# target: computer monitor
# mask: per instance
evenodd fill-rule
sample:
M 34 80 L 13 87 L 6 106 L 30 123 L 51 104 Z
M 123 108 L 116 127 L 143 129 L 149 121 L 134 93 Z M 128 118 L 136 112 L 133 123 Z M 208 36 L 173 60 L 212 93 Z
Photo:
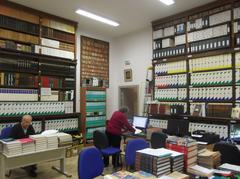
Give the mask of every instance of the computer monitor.
M 168 121 L 167 130 L 167 134 L 172 135 L 181 136 L 179 137 L 186 136 L 187 136 L 189 132 L 188 133 L 189 127 L 189 122 L 188 120 L 174 119 L 169 119 Z
M 178 120 L 174 119 L 169 119 L 168 121 L 167 130 L 167 134 L 172 135 L 177 135 L 178 133 L 179 128 L 178 127 Z
M 137 127 L 135 128 L 146 129 L 147 127 L 148 121 L 148 117 L 134 116 L 133 119 L 133 126 Z

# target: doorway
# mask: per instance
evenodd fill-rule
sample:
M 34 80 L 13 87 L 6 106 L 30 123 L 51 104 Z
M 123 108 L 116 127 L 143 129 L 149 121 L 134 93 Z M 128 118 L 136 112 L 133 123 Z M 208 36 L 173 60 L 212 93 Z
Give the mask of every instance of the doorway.
M 119 107 L 123 106 L 127 106 L 129 108 L 129 112 L 127 114 L 128 119 L 133 119 L 134 114 L 135 115 L 138 115 L 138 106 L 139 100 L 138 102 L 139 90 L 139 86 L 137 85 L 133 85 L 135 86 L 120 86 L 119 89 Z

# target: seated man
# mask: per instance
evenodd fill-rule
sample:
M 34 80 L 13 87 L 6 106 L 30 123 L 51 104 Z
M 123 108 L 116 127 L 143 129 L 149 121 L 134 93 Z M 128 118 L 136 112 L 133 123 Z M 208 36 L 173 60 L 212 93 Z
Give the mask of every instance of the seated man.
M 21 123 L 16 124 L 12 129 L 10 135 L 11 138 L 16 139 L 28 138 L 30 134 L 31 135 L 34 135 L 35 133 L 35 131 L 32 125 L 31 124 L 32 120 L 32 116 L 28 115 L 24 115 L 22 118 Z M 24 167 L 23 169 L 27 171 L 30 177 L 36 177 L 37 176 L 36 171 L 36 165 L 32 165 L 30 166 Z

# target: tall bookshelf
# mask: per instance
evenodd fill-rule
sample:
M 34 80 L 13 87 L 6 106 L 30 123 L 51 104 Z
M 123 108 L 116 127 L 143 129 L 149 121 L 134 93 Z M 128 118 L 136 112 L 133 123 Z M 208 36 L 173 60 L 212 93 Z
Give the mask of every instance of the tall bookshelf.
M 81 129 L 83 133 L 84 141 L 85 145 L 93 143 L 92 142 L 93 136 L 93 132 L 96 130 L 105 130 L 106 122 L 106 89 L 100 88 L 86 87 L 88 88 L 81 88 L 81 97 L 80 95 L 81 101 Z
M 239 79 L 240 40 L 239 36 L 240 28 L 240 2 L 232 0 L 219 0 L 212 3 L 184 12 L 152 22 L 153 32 L 153 52 L 154 80 L 154 100 L 159 104 L 168 106 L 168 114 L 150 114 L 150 116 L 163 119 L 170 115 L 181 109 L 179 117 L 195 122 L 208 123 L 219 123 L 228 125 L 232 122 L 230 118 L 232 108 L 239 105 L 240 94 L 239 85 Z M 193 114 L 197 104 L 203 113 L 198 117 L 194 117 Z M 163 110 L 165 109 L 157 109 L 158 112 Z
M 1 1 L 0 6 L 0 97 L 0 130 L 5 127 L 13 125 L 20 120 L 22 115 L 30 113 L 33 117 L 33 125 L 39 133 L 46 129 L 57 129 L 66 132 L 79 132 L 79 122 L 80 114 L 76 112 L 76 49 L 76 33 L 77 23 L 49 14 L 7 1 Z

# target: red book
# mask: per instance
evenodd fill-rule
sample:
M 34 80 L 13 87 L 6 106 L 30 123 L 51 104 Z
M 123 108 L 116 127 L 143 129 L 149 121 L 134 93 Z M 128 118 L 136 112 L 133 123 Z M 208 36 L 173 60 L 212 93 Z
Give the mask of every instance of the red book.
M 19 142 L 23 144 L 30 143 L 34 142 L 34 140 L 30 138 L 21 138 L 23 139 L 18 139 Z
M 41 79 L 41 83 L 42 87 L 50 87 L 50 82 L 49 77 L 45 76 L 42 76 Z

